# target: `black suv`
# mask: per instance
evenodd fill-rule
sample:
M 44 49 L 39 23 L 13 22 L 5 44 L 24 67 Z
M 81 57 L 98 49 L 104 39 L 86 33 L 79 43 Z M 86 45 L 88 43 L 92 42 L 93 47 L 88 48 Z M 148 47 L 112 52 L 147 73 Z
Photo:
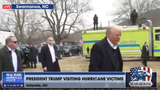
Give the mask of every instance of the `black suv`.
M 77 45 L 73 45 L 71 49 L 71 53 L 74 55 L 80 55 L 81 53 L 81 47 Z
M 56 44 L 57 47 L 58 59 L 62 59 L 64 55 L 64 53 L 63 46 L 57 45 Z
M 18 46 L 17 45 L 17 50 L 20 52 L 22 63 L 24 62 L 24 53 L 22 49 Z
M 29 60 L 28 59 L 29 49 L 27 45 L 25 44 L 21 44 L 17 45 L 19 46 L 21 53 L 22 55 L 23 53 L 24 62 L 23 63 L 24 65 L 28 64 Z
M 71 53 L 72 46 L 68 45 L 64 45 L 66 46 L 63 46 L 64 54 L 66 56 L 72 56 L 72 51 Z

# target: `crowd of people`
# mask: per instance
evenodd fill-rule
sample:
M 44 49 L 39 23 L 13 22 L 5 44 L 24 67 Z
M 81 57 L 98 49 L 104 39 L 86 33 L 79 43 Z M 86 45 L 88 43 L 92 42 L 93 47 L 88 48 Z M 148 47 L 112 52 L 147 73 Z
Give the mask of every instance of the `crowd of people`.
M 21 59 L 25 60 L 23 62 L 24 66 L 25 64 L 27 68 L 36 68 L 36 63 L 40 61 L 36 58 L 39 56 L 39 47 L 35 47 L 32 43 L 31 45 L 28 46 L 27 44 L 25 47 L 21 48 L 22 49 L 21 52 Z

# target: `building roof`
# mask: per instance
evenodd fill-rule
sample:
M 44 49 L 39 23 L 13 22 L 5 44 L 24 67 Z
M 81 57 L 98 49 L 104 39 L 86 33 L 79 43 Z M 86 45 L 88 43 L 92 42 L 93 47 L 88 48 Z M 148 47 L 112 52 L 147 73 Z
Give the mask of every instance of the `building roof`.
M 72 42 L 79 41 L 82 37 L 82 32 L 80 31 L 78 32 L 77 32 L 70 34 L 68 38 L 62 40 L 61 42 Z

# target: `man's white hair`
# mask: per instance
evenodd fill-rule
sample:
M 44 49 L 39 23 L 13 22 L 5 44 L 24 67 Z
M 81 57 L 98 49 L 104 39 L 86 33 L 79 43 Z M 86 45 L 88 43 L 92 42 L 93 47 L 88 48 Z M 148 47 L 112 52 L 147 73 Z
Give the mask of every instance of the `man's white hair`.
M 123 28 L 117 25 L 113 25 L 111 26 L 107 26 L 106 34 L 119 30 L 121 30 L 122 32 Z

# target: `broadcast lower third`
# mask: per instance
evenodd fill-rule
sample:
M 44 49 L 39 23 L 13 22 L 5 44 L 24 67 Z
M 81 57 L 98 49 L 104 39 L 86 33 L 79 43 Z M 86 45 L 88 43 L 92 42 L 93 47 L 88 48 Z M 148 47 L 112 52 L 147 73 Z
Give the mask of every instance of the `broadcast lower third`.
M 2 7 L 2 9 L 53 9 L 54 7 L 54 5 L 52 4 L 3 4 Z
M 82 81 L 80 80 L 85 81 L 122 81 L 125 79 L 122 77 L 26 77 L 26 81 Z

